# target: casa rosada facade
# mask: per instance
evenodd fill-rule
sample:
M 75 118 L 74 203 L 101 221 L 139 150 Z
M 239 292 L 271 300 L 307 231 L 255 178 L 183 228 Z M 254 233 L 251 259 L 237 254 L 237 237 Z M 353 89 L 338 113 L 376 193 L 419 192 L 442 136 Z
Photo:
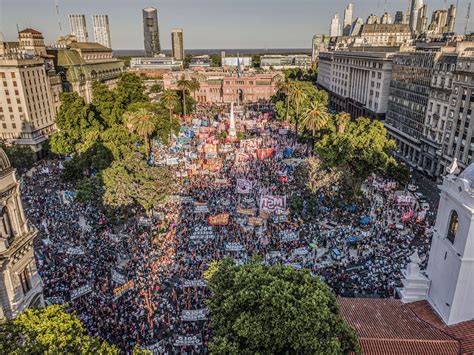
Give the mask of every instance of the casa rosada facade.
M 170 89 L 177 90 L 177 83 L 183 74 L 188 81 L 194 78 L 200 82 L 200 89 L 190 93 L 198 102 L 218 103 L 241 102 L 255 102 L 261 100 L 268 100 L 277 92 L 277 82 L 284 80 L 284 75 L 281 73 L 245 73 L 238 77 L 235 73 L 217 72 L 174 72 L 163 75 L 164 89 Z

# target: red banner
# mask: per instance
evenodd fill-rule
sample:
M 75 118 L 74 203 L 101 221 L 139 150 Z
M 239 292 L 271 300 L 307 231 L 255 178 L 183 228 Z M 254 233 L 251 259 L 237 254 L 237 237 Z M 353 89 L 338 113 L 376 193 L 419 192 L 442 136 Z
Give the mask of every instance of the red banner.
M 223 213 L 213 216 L 209 216 L 209 220 L 208 221 L 210 226 L 223 226 L 228 224 L 229 220 L 229 213 Z
M 257 156 L 259 160 L 262 160 L 270 158 L 273 156 L 273 148 L 267 148 L 263 149 L 257 149 Z

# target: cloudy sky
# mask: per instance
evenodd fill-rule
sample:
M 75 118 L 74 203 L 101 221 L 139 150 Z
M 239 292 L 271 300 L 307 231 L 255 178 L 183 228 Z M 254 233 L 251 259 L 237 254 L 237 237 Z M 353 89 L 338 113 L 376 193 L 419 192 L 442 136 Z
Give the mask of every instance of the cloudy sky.
M 170 48 L 170 30 L 176 26 L 184 29 L 185 47 L 190 49 L 261 48 L 310 48 L 311 38 L 314 33 L 327 33 L 332 15 L 337 11 L 343 18 L 343 11 L 349 0 L 58 0 L 60 7 L 60 17 L 64 34 L 69 33 L 68 14 L 86 14 L 89 36 L 93 38 L 91 14 L 108 14 L 111 28 L 112 45 L 114 49 L 143 49 L 143 34 L 141 8 L 152 6 L 159 10 L 160 36 L 163 49 Z M 40 31 L 44 34 L 47 43 L 53 42 L 60 34 L 55 8 L 55 0 L 0 0 L 0 29 L 6 40 L 15 40 L 17 23 L 20 28 L 31 27 Z M 386 3 L 387 10 L 394 16 L 396 10 L 407 11 L 409 0 L 354 0 L 354 16 L 366 18 L 370 13 L 382 14 Z M 463 30 L 468 0 L 459 0 L 460 14 L 457 23 L 457 30 Z M 429 13 L 444 6 L 445 0 L 427 0 Z M 446 0 L 448 5 L 457 0 Z

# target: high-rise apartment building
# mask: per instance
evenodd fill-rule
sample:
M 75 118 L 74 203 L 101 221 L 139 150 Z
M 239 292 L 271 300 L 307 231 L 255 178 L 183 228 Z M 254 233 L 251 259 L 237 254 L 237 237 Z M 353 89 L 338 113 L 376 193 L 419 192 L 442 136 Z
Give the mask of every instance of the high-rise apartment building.
M 350 36 L 351 34 L 352 23 L 353 15 L 353 4 L 351 3 L 349 3 L 344 12 L 343 32 L 343 35 L 346 36 Z
M 380 22 L 382 24 L 392 24 L 392 20 L 391 15 L 387 12 L 385 12 L 382 16 Z
M 184 52 L 183 33 L 183 29 L 173 29 L 171 33 L 172 49 L 172 56 L 178 61 L 183 61 L 184 59 Z
M 380 22 L 380 21 L 377 15 L 371 14 L 367 17 L 366 24 L 370 25 L 373 24 L 379 24 Z
M 161 48 L 160 43 L 159 32 L 158 13 L 156 8 L 148 7 L 142 10 L 143 18 L 144 38 L 144 42 L 145 56 L 152 57 L 161 53 Z
M 315 34 L 312 39 L 312 62 L 315 62 L 318 58 L 319 53 L 322 49 L 323 50 L 327 49 L 327 45 L 329 41 L 329 37 L 327 35 L 319 34 Z
M 86 20 L 85 15 L 69 15 L 69 21 L 71 33 L 72 34 L 76 36 L 78 42 L 88 42 L 88 36 Z
M 404 24 L 405 17 L 403 12 L 401 11 L 397 11 L 395 15 L 394 22 L 394 24 Z
M 335 13 L 331 21 L 330 28 L 330 36 L 333 37 L 340 36 L 341 34 L 341 30 L 340 23 L 339 14 Z
M 419 9 L 418 14 L 416 29 L 416 32 L 421 34 L 426 32 L 428 26 L 427 11 L 427 5 L 425 4 Z
M 111 48 L 111 39 L 110 32 L 108 15 L 92 15 L 93 30 L 94 36 L 94 42 L 98 43 L 108 48 Z
M 418 21 L 419 11 L 423 6 L 423 0 L 411 0 L 410 13 L 410 18 L 409 25 L 412 32 L 416 32 L 417 30 Z

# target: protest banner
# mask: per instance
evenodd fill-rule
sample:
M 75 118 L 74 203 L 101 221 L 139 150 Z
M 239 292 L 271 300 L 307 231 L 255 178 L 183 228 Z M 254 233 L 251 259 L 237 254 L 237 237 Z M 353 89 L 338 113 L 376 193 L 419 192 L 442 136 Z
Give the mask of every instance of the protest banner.
M 298 263 L 286 263 L 285 266 L 289 266 L 294 268 L 296 270 L 300 270 L 302 269 L 302 265 Z
M 220 153 L 228 153 L 234 150 L 234 148 L 232 144 L 222 144 L 224 145 L 220 145 L 218 150 L 219 150 Z
M 286 196 L 273 196 L 268 195 L 264 196 L 261 196 L 259 206 L 261 211 L 273 212 L 279 210 L 283 211 L 286 210 Z
M 85 254 L 83 248 L 79 246 L 75 247 L 69 247 L 66 252 L 67 254 L 74 255 L 83 255 Z
M 259 217 L 249 217 L 247 223 L 248 225 L 253 226 L 259 226 L 263 224 L 263 219 Z
M 142 345 L 141 350 L 146 350 L 150 352 L 154 355 L 158 355 L 165 354 L 166 352 L 166 347 L 163 340 L 161 340 L 151 345 L 143 346 Z
M 72 301 L 87 294 L 91 292 L 92 290 L 91 286 L 88 284 L 85 285 L 75 289 L 70 292 L 70 297 L 71 301 Z
M 206 309 L 197 309 L 195 310 L 182 310 L 181 315 L 181 321 L 197 321 L 206 320 L 207 318 L 208 310 Z
M 256 157 L 255 153 L 240 153 L 236 155 L 236 163 L 243 163 L 252 160 L 254 160 Z
M 284 230 L 279 233 L 280 240 L 284 243 L 293 241 L 298 240 L 298 234 L 296 231 L 288 230 Z
M 112 281 L 120 285 L 121 285 L 127 282 L 127 278 L 122 274 L 117 271 L 118 270 L 112 269 L 111 272 L 111 277 Z
M 288 129 L 284 128 L 280 128 L 278 131 L 280 135 L 287 135 L 288 133 Z
M 222 213 L 214 216 L 209 216 L 208 221 L 209 225 L 214 226 L 224 226 L 228 224 L 230 215 L 227 211 L 226 213 Z
M 240 251 L 244 250 L 244 246 L 242 244 L 233 242 L 231 243 L 226 243 L 225 246 L 225 250 L 228 251 Z
M 135 281 L 131 280 L 126 283 L 118 287 L 113 290 L 115 298 L 116 299 L 120 298 L 123 294 L 130 290 L 134 288 L 134 282 Z
M 267 148 L 263 149 L 257 149 L 257 158 L 260 160 L 262 160 L 270 158 L 273 156 L 273 148 Z
M 166 165 L 171 166 L 175 166 L 179 164 L 179 162 L 178 158 L 167 158 L 166 161 Z
M 413 203 L 413 197 L 410 195 L 401 195 L 397 196 L 397 203 L 401 205 L 409 205 Z
M 211 239 L 215 237 L 212 226 L 197 226 L 193 229 L 193 233 L 190 236 L 190 240 L 202 240 Z
M 244 179 L 237 179 L 236 182 L 236 193 L 241 194 L 248 194 L 251 192 L 252 188 L 252 182 L 248 180 Z
M 194 212 L 197 213 L 208 213 L 209 211 L 207 204 L 207 202 L 201 202 L 203 203 L 198 202 L 194 202 Z
M 298 255 L 300 256 L 308 254 L 308 251 L 306 247 L 302 247 L 295 249 L 293 252 L 294 255 Z
M 182 287 L 188 288 L 193 287 L 206 287 L 207 285 L 206 281 L 203 279 L 196 279 L 192 280 L 183 280 L 182 283 Z
M 202 343 L 201 337 L 197 335 L 175 335 L 174 343 L 173 343 L 175 347 L 186 346 L 200 346 Z
M 240 140 L 240 148 L 243 149 L 248 152 L 248 151 L 252 151 L 256 149 L 258 149 L 260 142 L 261 144 L 262 139 L 260 138 L 254 138 L 250 139 Z
M 249 216 L 254 216 L 256 211 L 256 209 L 252 208 L 245 209 L 238 206 L 236 210 L 237 213 Z
M 65 301 L 63 297 L 55 296 L 51 296 L 53 297 L 49 297 L 45 298 L 45 302 L 49 305 L 56 304 L 64 304 Z

